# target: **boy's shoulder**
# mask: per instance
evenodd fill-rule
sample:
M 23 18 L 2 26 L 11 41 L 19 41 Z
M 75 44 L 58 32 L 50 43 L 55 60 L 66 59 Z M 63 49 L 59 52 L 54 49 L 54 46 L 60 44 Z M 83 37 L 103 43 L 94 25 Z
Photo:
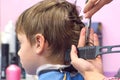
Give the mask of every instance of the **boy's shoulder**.
M 39 80 L 83 80 L 83 79 L 82 75 L 77 72 L 73 73 L 72 73 L 67 70 L 62 70 L 65 68 L 70 66 L 68 65 L 55 65 L 48 64 L 44 65 L 40 67 L 37 69 L 37 73 Z
M 49 71 L 48 71 L 38 75 L 39 80 L 83 80 L 83 79 L 82 75 L 78 73 L 74 74 L 72 74 L 69 72 L 63 71 L 65 72 L 61 72 L 57 70 L 51 70 Z

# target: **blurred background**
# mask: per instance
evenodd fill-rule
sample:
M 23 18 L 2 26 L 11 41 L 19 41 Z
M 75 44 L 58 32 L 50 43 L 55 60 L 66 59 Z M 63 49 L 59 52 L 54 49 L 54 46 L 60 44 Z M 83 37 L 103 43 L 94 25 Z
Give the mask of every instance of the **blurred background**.
M 24 79 L 28 78 L 25 76 L 27 75 L 22 67 L 21 66 L 19 62 L 18 55 L 17 57 L 18 46 L 15 31 L 14 33 L 16 19 L 17 19 L 20 14 L 26 9 L 36 3 L 40 1 L 41 0 L 0 0 L 0 66 L 1 70 L 0 73 L 2 76 L 2 69 L 4 72 L 5 68 L 3 67 L 7 67 L 11 63 L 13 59 L 13 62 L 21 67 L 22 71 L 22 78 Z M 102 25 L 101 29 L 100 27 L 101 37 L 101 45 L 103 46 L 116 45 L 120 45 L 120 19 L 120 0 L 113 0 L 112 2 L 107 5 L 106 5 L 100 10 L 92 17 L 92 23 L 98 24 L 101 23 Z M 120 67 L 120 63 L 118 62 L 120 57 L 120 55 L 119 54 L 115 54 L 113 55 L 104 55 L 103 58 L 103 67 L 105 74 L 105 75 L 109 76 L 109 75 L 106 73 L 111 72 L 111 75 L 110 76 L 113 75 L 112 73 L 116 72 Z M 76 5 L 80 6 L 82 9 L 84 8 L 85 0 L 78 0 Z M 3 54 L 1 46 L 5 46 L 4 50 L 6 54 Z M 6 58 L 2 60 L 3 57 L 5 57 Z M 71 1 L 75 1 L 73 0 L 68 0 Z M 113 60 L 115 61 L 113 64 Z M 31 76 L 28 75 L 30 78 Z M 5 64 L 2 63 L 6 62 L 5 63 Z M 4 75 L 3 76 L 4 78 Z

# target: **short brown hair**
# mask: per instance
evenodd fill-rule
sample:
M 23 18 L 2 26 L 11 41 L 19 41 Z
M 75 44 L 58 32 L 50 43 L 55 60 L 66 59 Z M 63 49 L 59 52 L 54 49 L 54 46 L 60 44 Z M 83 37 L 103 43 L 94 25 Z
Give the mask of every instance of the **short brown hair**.
M 43 35 L 46 41 L 47 40 L 48 42 L 50 47 L 54 54 L 55 53 L 64 52 L 71 47 L 72 44 L 76 45 L 78 44 L 79 34 L 81 30 L 84 25 L 81 21 L 79 17 L 78 10 L 77 12 L 76 7 L 75 5 L 70 3 L 66 1 L 61 0 L 45 0 L 43 1 L 38 3 L 28 9 L 21 14 L 16 23 L 16 33 L 25 33 L 25 34 L 32 45 L 33 42 L 32 39 L 33 38 L 35 34 L 39 33 Z

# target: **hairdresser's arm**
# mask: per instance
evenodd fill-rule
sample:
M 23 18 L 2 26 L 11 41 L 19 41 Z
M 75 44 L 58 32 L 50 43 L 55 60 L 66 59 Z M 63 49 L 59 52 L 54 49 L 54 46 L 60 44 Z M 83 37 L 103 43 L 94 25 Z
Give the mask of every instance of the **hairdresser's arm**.
M 102 74 L 102 67 L 101 58 L 99 55 L 96 59 L 92 60 L 85 60 L 81 58 L 78 58 L 77 53 L 76 47 L 73 45 L 72 44 L 71 57 L 71 64 L 81 73 L 85 80 L 102 80 L 106 77 Z M 84 47 L 85 43 L 85 28 L 83 28 L 81 32 L 79 41 L 78 46 L 79 47 Z M 98 37 L 97 36 L 93 31 L 92 29 L 90 32 L 90 37 L 93 42 L 93 43 L 95 46 L 99 45 Z
M 113 0 L 88 0 L 88 2 L 86 4 L 84 9 L 85 17 L 89 18 L 100 9 L 105 5 L 111 2 Z

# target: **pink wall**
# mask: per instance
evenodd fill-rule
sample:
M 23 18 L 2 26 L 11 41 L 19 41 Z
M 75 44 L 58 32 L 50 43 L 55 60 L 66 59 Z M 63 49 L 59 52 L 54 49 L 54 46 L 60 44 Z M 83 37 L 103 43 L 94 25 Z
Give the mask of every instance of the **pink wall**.
M 93 16 L 93 20 L 96 21 L 98 21 L 102 22 L 103 26 L 103 45 L 110 45 L 114 44 L 112 45 L 116 44 L 120 44 L 120 35 L 119 37 L 120 33 L 120 0 L 114 0 L 114 1 L 110 3 L 110 4 L 105 6 L 97 13 Z
M 103 45 L 117 45 L 119 44 L 120 46 L 120 0 L 114 0 L 114 1 L 110 3 L 111 4 L 105 6 L 98 12 L 92 17 L 92 21 L 97 22 L 101 22 L 103 26 L 102 32 L 103 34 Z M 37 0 L 0 0 L 1 1 L 0 6 L 0 21 L 1 19 L 0 24 L 0 31 L 4 31 L 4 28 L 5 26 L 8 22 L 10 20 L 14 21 L 15 24 L 15 21 L 20 13 L 27 8 L 33 4 L 39 1 Z M 115 55 L 115 57 L 113 56 L 109 56 L 108 59 L 112 59 L 104 63 L 104 64 L 108 65 L 103 68 L 107 70 L 106 71 L 112 70 L 111 69 L 111 67 L 113 71 L 114 69 L 115 71 L 116 67 L 120 67 L 120 63 L 119 61 L 119 65 L 118 63 L 114 63 L 115 66 L 109 67 L 109 66 L 113 64 L 113 60 L 118 61 L 119 57 L 120 59 L 120 54 L 119 56 Z M 85 0 L 78 0 L 79 2 L 77 5 L 80 4 L 82 4 L 82 2 Z M 117 66 L 118 64 L 119 66 Z M 80 2 L 81 1 L 81 3 Z
M 95 21 L 99 21 L 102 22 L 103 26 L 103 45 L 120 45 L 120 0 L 113 0 L 113 2 L 112 2 L 108 5 L 104 6 L 100 11 L 93 16 L 93 20 Z M 119 68 L 120 70 L 120 61 L 119 63 L 120 59 L 120 54 L 106 54 L 108 55 L 103 55 L 103 67 L 104 67 L 103 69 L 105 73 L 106 76 L 112 76 L 116 74 L 118 70 Z M 120 51 L 120 48 L 117 48 L 117 50 L 119 49 Z
M 5 25 L 9 22 L 7 21 L 12 20 L 15 24 L 15 21 L 17 18 L 21 13 L 22 12 L 27 8 L 32 5 L 38 2 L 38 0 L 0 0 L 1 1 L 0 6 L 1 13 L 0 18 L 1 18 L 0 27 L 3 32 Z

